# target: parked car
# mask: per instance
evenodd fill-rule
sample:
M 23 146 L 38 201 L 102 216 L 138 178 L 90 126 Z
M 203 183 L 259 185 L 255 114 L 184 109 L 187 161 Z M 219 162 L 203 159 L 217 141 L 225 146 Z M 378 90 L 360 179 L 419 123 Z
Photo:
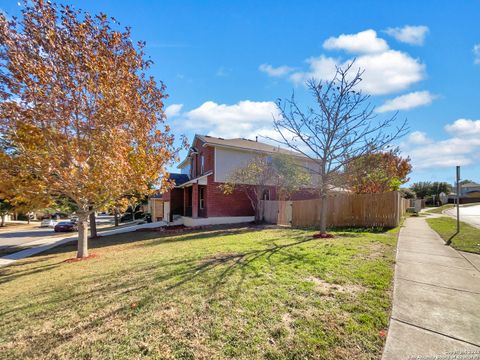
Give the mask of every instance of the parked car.
M 132 213 L 124 213 L 120 218 L 120 223 L 127 222 L 133 221 L 132 217 Z M 135 220 L 144 220 L 145 214 L 142 212 L 136 212 L 135 215 Z
M 56 220 L 52 219 L 43 219 L 41 222 L 40 227 L 47 227 L 54 228 L 57 224 L 58 222 Z
M 56 232 L 67 232 L 78 231 L 78 226 L 74 223 L 70 221 L 62 221 L 58 223 L 57 223 L 53 230 Z

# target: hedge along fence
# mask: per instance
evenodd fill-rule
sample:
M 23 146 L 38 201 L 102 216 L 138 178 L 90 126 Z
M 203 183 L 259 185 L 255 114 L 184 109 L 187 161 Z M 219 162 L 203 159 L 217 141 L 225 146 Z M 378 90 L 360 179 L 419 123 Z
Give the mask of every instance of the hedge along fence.
M 393 192 L 374 194 L 338 194 L 330 195 L 327 199 L 328 203 L 327 208 L 327 226 L 332 227 L 338 226 L 341 227 L 347 226 L 358 227 L 394 227 L 399 225 L 401 219 L 409 205 L 409 201 L 401 197 L 399 192 Z M 293 227 L 315 227 L 320 225 L 320 217 L 321 199 L 313 199 L 311 200 L 302 200 L 289 202 L 283 201 L 264 201 L 264 218 L 266 222 L 278 224 L 286 224 L 290 223 Z M 291 203 L 291 211 L 289 214 L 290 208 Z

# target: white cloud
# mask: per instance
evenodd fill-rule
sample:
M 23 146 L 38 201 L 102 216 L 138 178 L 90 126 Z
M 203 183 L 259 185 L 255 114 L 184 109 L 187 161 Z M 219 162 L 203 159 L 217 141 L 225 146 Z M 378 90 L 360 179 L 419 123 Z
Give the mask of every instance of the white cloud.
M 408 25 L 401 28 L 400 27 L 392 28 L 388 28 L 385 32 L 389 35 L 393 36 L 398 41 L 412 45 L 417 45 L 419 46 L 424 44 L 425 38 L 430 29 L 426 26 L 412 26 Z
M 417 60 L 402 52 L 393 50 L 388 51 L 380 54 L 361 56 L 357 58 L 355 65 L 361 69 L 365 69 L 361 86 L 366 92 L 375 95 L 386 94 L 407 89 L 411 85 L 418 82 L 424 78 L 424 65 Z
M 445 130 L 454 136 L 443 140 L 437 141 L 430 140 L 425 132 L 414 132 L 410 134 L 407 142 L 402 145 L 403 152 L 411 157 L 413 166 L 415 170 L 426 169 L 452 167 L 457 165 L 464 166 L 478 163 L 478 154 L 480 150 L 480 120 L 471 120 L 459 119 L 454 122 L 445 126 Z
M 392 99 L 385 101 L 386 102 L 375 110 L 380 113 L 391 111 L 404 110 L 408 110 L 417 107 L 431 104 L 431 103 L 436 97 L 427 91 L 418 91 L 396 97 Z
M 296 84 L 301 84 L 310 79 L 314 78 L 318 80 L 331 80 L 335 74 L 336 68 L 339 64 L 339 60 L 323 55 L 318 56 L 320 57 L 312 57 L 304 61 L 309 64 L 309 71 L 305 72 L 296 72 L 290 75 L 290 80 Z
M 253 138 L 257 134 L 264 133 L 271 129 L 273 117 L 278 115 L 278 111 L 274 102 L 258 102 L 246 100 L 233 105 L 219 104 L 209 100 L 193 110 L 183 113 L 181 119 L 182 126 L 195 132 L 204 133 L 208 135 L 229 138 L 243 137 L 244 138 Z
M 429 144 L 433 142 L 434 141 L 430 139 L 425 132 L 417 131 L 413 131 L 415 132 L 410 133 L 408 137 L 408 142 L 411 144 L 418 145 L 422 145 Z
M 292 71 L 293 71 L 293 68 L 286 66 L 273 67 L 272 65 L 268 64 L 262 64 L 258 67 L 260 71 L 265 73 L 272 77 L 280 77 L 286 75 Z
M 445 140 L 439 141 L 426 145 L 417 147 L 408 152 L 412 159 L 413 165 L 415 169 L 440 168 L 445 167 L 449 167 L 458 165 L 462 166 L 474 164 L 478 153 L 480 150 L 480 138 L 463 139 L 463 138 L 454 137 Z
M 362 90 L 369 94 L 376 95 L 382 95 L 405 90 L 411 85 L 423 79 L 424 77 L 424 65 L 417 60 L 402 52 L 394 50 L 389 50 L 383 53 L 362 55 L 356 58 L 355 67 L 364 70 L 360 86 Z M 335 73 L 336 66 L 344 67 L 354 59 L 349 59 L 342 63 L 333 58 L 322 55 L 317 58 L 311 58 L 306 61 L 310 66 L 309 71 L 293 73 L 290 78 L 294 83 L 299 84 L 304 82 L 309 79 L 314 78 L 318 80 L 331 80 Z
M 377 37 L 376 31 L 370 29 L 354 34 L 343 34 L 337 37 L 330 37 L 323 43 L 323 47 L 328 50 L 344 50 L 348 52 L 357 54 L 366 53 L 378 53 L 386 51 L 389 49 L 387 42 L 383 39 Z
M 475 45 L 474 45 L 473 49 L 474 57 L 474 63 L 476 64 L 480 64 L 480 43 Z
M 469 137 L 480 137 L 480 120 L 458 119 L 453 123 L 445 126 L 445 130 L 450 134 L 454 136 Z
M 183 107 L 183 104 L 171 104 L 173 105 L 169 105 L 165 110 L 165 113 L 167 117 L 168 118 L 173 117 L 179 114 L 181 111 Z
M 308 58 L 306 62 L 310 67 L 305 71 L 294 72 L 288 77 L 294 84 L 301 84 L 310 79 L 329 81 L 335 76 L 336 67 L 343 67 L 355 60 L 355 69 L 365 70 L 359 87 L 365 92 L 372 95 L 382 95 L 402 91 L 425 78 L 425 65 L 405 52 L 390 49 L 386 41 L 378 37 L 374 30 L 367 30 L 354 34 L 343 34 L 338 37 L 331 37 L 324 42 L 324 48 L 329 50 L 336 49 L 343 50 L 358 55 L 354 58 L 340 59 L 321 54 L 320 56 Z

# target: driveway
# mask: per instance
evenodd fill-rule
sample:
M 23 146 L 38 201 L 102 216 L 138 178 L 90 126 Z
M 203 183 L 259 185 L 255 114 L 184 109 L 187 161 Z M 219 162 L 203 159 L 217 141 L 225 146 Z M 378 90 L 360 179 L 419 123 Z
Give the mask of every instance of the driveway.
M 480 205 L 475 205 L 473 206 L 460 206 L 460 220 L 471 225 L 475 227 L 480 228 Z M 448 215 L 456 218 L 456 208 L 445 210 L 444 213 Z

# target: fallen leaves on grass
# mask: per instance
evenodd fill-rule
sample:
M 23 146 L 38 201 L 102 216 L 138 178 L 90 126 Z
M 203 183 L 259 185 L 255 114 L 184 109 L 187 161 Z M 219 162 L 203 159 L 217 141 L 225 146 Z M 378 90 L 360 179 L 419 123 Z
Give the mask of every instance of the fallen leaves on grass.
M 317 234 L 313 234 L 313 238 L 333 238 L 336 237 L 332 234 L 326 233 L 315 233 Z
M 78 257 L 74 258 L 70 258 L 63 261 L 66 263 L 72 263 L 87 260 L 91 259 L 96 258 L 99 256 L 95 254 L 90 254 L 89 256 L 85 257 L 78 258 Z

